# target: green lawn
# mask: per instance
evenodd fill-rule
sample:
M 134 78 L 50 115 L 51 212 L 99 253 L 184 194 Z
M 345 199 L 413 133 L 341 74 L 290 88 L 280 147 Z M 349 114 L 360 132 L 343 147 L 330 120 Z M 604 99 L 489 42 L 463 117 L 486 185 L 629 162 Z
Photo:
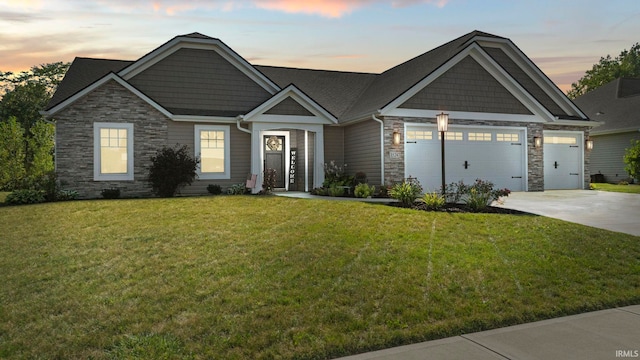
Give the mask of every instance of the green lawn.
M 640 303 L 640 238 L 536 216 L 516 215 L 431 213 L 365 203 L 249 196 L 166 199 L 81 201 L 0 208 L 0 358 L 63 358 L 126 359 L 188 358 L 253 359 L 322 359 L 597 309 Z
M 597 190 L 626 193 L 633 193 L 640 194 L 640 185 L 637 184 L 621 185 L 602 183 L 591 183 L 592 187 Z

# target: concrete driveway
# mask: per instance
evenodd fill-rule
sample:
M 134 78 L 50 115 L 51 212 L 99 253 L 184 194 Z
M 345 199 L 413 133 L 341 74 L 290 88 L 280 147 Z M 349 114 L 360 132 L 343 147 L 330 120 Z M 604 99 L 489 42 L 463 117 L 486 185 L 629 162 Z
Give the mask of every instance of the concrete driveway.
M 581 224 L 598 228 L 640 236 L 640 194 L 629 194 L 612 192 L 585 190 L 551 190 L 542 192 L 515 192 L 505 199 L 504 204 L 495 206 L 513 209 Z

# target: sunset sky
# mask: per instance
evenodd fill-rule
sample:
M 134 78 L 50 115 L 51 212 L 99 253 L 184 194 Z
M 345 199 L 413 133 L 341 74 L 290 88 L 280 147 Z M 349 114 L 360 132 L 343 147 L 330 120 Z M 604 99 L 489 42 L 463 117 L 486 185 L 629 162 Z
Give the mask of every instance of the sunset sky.
M 131 60 L 136 60 L 177 35 L 198 32 L 220 39 L 253 64 L 368 72 L 380 72 L 474 30 L 478 30 L 509 38 L 543 70 L 564 92 L 603 56 L 616 55 L 640 41 L 640 1 L 634 0 L 529 0 L 397 0 L 393 1 L 365 0 L 338 1 L 334 0 L 188 0 L 0 0 L 0 71 L 22 71 L 34 65 L 59 61 L 71 61 L 76 56 Z

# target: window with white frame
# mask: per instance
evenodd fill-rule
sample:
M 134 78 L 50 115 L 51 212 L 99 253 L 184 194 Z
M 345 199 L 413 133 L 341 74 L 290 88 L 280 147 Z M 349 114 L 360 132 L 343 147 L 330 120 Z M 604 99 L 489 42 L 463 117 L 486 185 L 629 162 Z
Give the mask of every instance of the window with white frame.
M 134 126 L 130 123 L 94 123 L 94 181 L 134 180 L 133 167 L 133 134 Z
M 468 140 L 471 141 L 491 141 L 492 139 L 492 134 L 490 133 L 476 132 L 469 132 L 468 135 Z
M 449 132 L 445 132 L 445 140 L 450 141 L 459 141 L 463 140 L 463 132 L 447 131 Z M 438 136 L 438 140 L 441 140 L 441 135 L 439 131 Z
M 195 132 L 194 136 L 195 146 L 195 154 L 200 157 L 200 164 L 198 170 L 198 177 L 204 179 L 230 179 L 230 151 L 229 134 L 230 130 L 229 126 L 209 125 L 194 125 Z
M 519 140 L 519 135 L 516 133 L 497 133 L 496 136 L 496 140 L 499 142 L 518 142 Z
M 547 144 L 564 144 L 573 145 L 577 144 L 577 137 L 575 136 L 551 136 L 545 135 L 544 138 L 544 143 Z
M 433 132 L 429 130 L 410 130 L 412 131 L 407 131 L 407 140 L 432 140 L 433 136 L 432 134 Z

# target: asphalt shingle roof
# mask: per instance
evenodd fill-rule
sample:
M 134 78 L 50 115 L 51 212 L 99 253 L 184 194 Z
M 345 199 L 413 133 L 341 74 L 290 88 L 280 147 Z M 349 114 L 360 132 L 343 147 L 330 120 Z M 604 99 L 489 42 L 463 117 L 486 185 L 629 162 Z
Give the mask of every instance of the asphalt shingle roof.
M 574 103 L 591 119 L 597 121 L 604 122 L 604 124 L 592 130 L 592 134 L 596 134 L 603 132 L 612 132 L 624 130 L 640 129 L 640 78 L 619 78 L 574 99 Z

